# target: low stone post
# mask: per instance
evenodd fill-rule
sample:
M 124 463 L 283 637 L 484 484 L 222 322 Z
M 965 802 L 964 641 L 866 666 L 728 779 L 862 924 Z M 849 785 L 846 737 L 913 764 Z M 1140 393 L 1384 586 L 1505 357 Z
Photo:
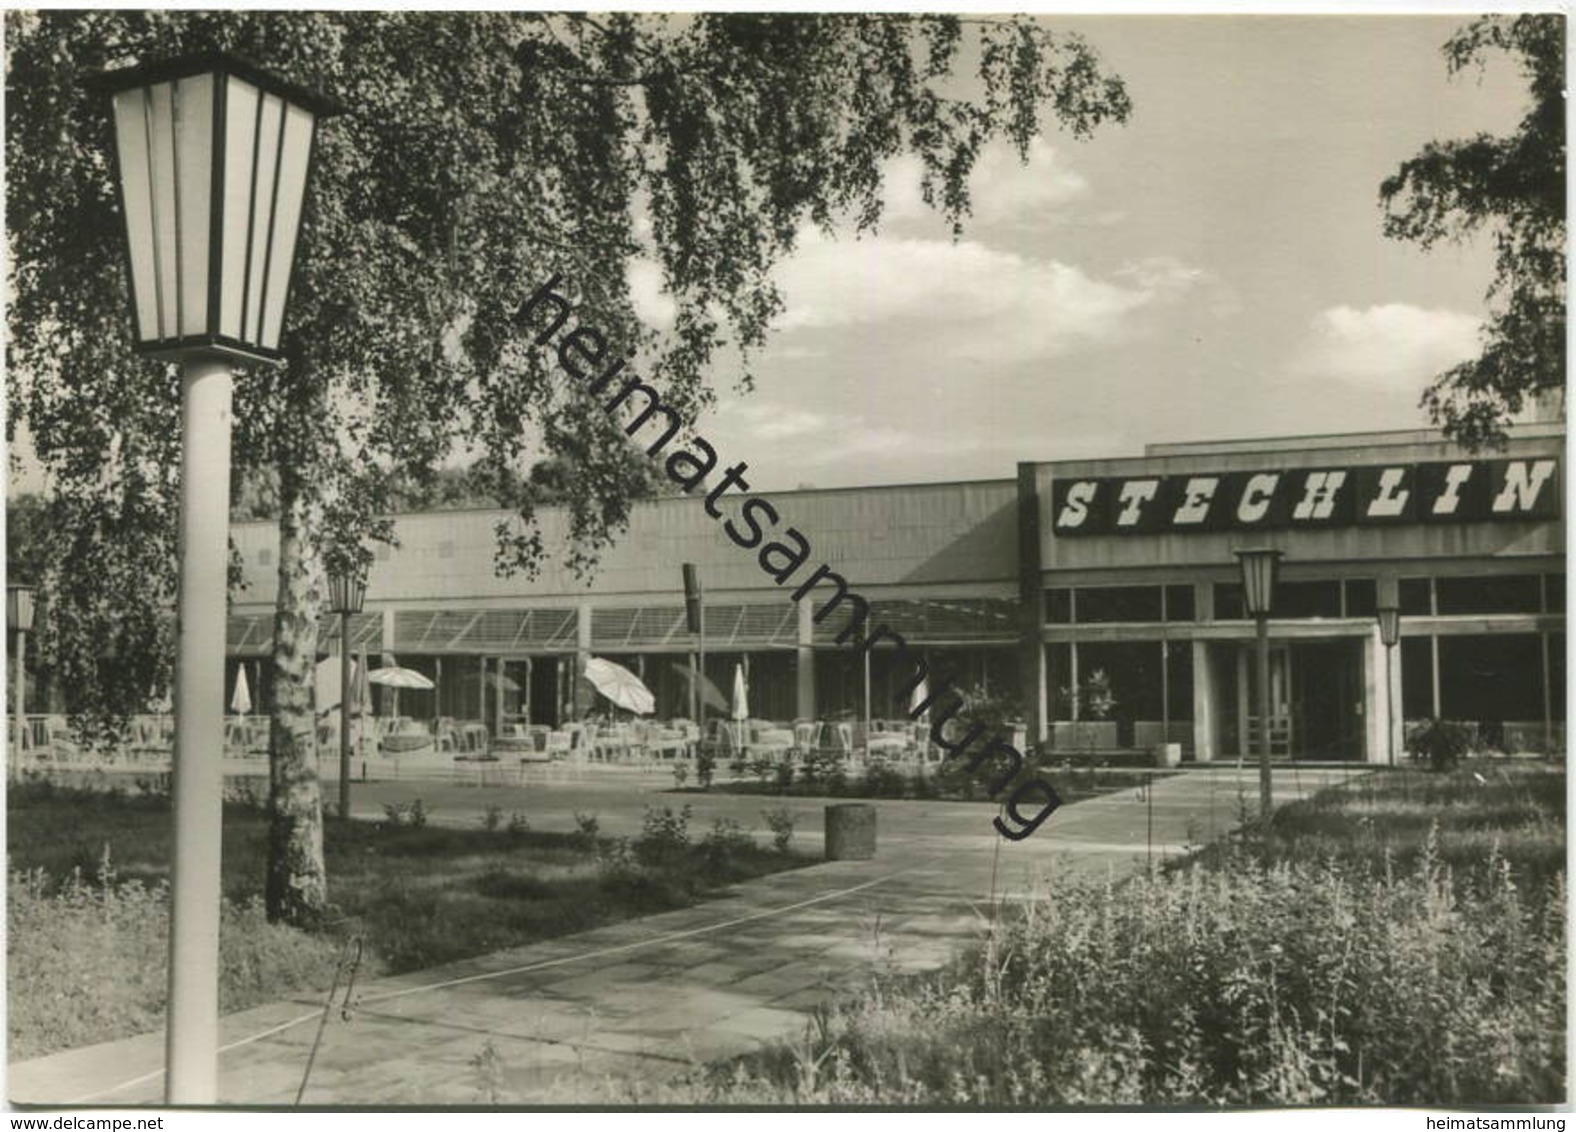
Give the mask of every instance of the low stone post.
M 876 857 L 876 807 L 868 803 L 833 804 L 825 807 L 825 855 L 827 860 L 867 860 Z

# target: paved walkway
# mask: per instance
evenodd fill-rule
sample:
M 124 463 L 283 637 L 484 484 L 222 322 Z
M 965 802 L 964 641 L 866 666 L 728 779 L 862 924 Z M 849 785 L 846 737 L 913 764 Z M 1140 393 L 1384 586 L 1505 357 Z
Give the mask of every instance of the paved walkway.
M 1064 807 L 1026 842 L 1006 843 L 990 827 L 994 806 L 915 802 L 880 802 L 880 854 L 874 861 L 830 863 L 751 881 L 701 905 L 361 986 L 350 1022 L 331 1017 L 303 1104 L 351 1106 L 629 1102 L 632 1088 L 802 1032 L 812 1008 L 881 965 L 901 970 L 934 968 L 975 939 L 991 901 L 1043 891 L 1047 875 L 1126 875 L 1142 868 L 1147 854 L 1170 857 L 1219 836 L 1236 824 L 1243 796 L 1255 808 L 1258 782 L 1251 765 L 1179 774 L 1154 784 L 1151 797 L 1133 789 Z M 229 1015 L 221 1021 L 220 1103 L 274 1106 L 293 1104 L 321 1014 L 322 999 L 302 998 Z M 74 1050 L 9 1066 L 8 1095 L 13 1102 L 78 1105 L 160 1104 L 162 1097 L 163 1032 Z M 528 787 L 533 825 L 552 829 L 586 801 L 574 792 L 602 787 Z M 1350 777 L 1356 770 L 1283 768 L 1274 779 L 1277 805 Z M 622 832 L 650 799 L 628 787 L 597 793 L 602 829 Z M 776 800 L 697 795 L 695 822 L 745 806 L 750 816 Z M 490 789 L 473 801 L 443 796 L 453 820 L 468 806 L 509 805 Z M 820 845 L 800 818 L 801 849 Z M 795 806 L 818 818 L 820 803 L 796 798 Z

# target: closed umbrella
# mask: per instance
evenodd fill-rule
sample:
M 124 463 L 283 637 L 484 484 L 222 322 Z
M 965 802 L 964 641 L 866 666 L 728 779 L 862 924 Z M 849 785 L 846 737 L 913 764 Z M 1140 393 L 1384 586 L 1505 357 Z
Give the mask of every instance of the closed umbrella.
M 749 718 L 748 691 L 742 664 L 736 664 L 733 685 L 733 700 L 731 718 L 737 721 L 742 721 Z
M 655 706 L 655 697 L 639 678 L 627 669 L 613 662 L 600 658 L 593 657 L 587 660 L 583 676 L 600 693 L 617 706 L 638 714 L 647 714 L 653 711 Z
M 749 715 L 748 690 L 742 664 L 736 664 L 733 685 L 733 700 L 731 716 L 735 722 L 740 752 L 747 750 L 748 740 L 748 727 L 747 722 Z
M 910 715 L 914 716 L 918 708 L 929 698 L 928 679 L 922 678 L 912 693 L 909 708 Z M 928 707 L 925 712 L 916 718 L 923 719 L 928 713 Z
M 253 705 L 247 679 L 246 669 L 244 663 L 239 666 L 230 704 L 231 710 L 236 714 L 243 716 L 249 714 L 252 709 Z

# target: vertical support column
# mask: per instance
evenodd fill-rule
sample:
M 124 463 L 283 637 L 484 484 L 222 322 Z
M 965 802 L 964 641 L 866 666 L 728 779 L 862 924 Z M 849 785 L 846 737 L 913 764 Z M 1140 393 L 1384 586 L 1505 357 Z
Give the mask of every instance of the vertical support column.
M 175 755 L 173 770 L 174 830 L 166 1066 L 166 1100 L 168 1104 L 210 1105 L 217 1099 L 218 993 L 225 650 L 227 634 L 227 549 L 231 443 L 232 380 L 227 362 L 199 355 L 182 364 L 182 429 Z
M 1389 759 L 1390 717 L 1389 703 L 1393 685 L 1387 652 L 1376 624 L 1363 639 L 1363 713 L 1364 761 L 1370 764 L 1386 764 Z
M 577 647 L 574 670 L 569 674 L 568 683 L 569 708 L 572 717 L 578 718 L 577 693 L 579 680 L 591 655 L 592 649 L 592 609 L 589 603 L 583 601 L 577 605 Z
M 816 719 L 815 686 L 815 655 L 813 645 L 813 601 L 808 597 L 797 602 L 796 669 L 796 718 L 811 720 Z
M 1248 650 L 1239 644 L 1235 649 L 1236 678 L 1237 686 L 1237 755 L 1240 759 L 1250 753 L 1251 744 L 1249 718 L 1251 713 Z
M 1216 698 L 1214 669 L 1208 643 L 1202 640 L 1195 640 L 1190 643 L 1193 651 L 1193 750 L 1194 762 L 1205 763 L 1214 761 L 1218 753 L 1218 722 L 1216 716 Z
M 1556 752 L 1553 734 L 1550 635 L 1546 630 L 1540 632 L 1544 747 L 1543 753 L 1548 758 Z
M 1388 694 L 1389 711 L 1387 745 L 1385 761 L 1392 764 L 1400 762 L 1400 754 L 1404 749 L 1404 666 L 1400 645 L 1398 641 L 1396 647 L 1386 649 L 1389 681 Z
M 1029 709 L 1028 731 L 1031 742 L 1043 742 L 1049 737 L 1046 666 L 1043 631 L 1045 617 L 1042 551 L 1042 530 L 1036 465 L 1031 462 L 1018 463 L 1017 488 L 1017 518 L 1020 674 L 1023 698 Z

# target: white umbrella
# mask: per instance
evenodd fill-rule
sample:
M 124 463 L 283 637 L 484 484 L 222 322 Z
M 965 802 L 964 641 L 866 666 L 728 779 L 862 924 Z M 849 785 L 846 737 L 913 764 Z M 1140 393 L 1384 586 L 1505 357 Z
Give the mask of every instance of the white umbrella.
M 244 716 L 251 712 L 253 705 L 248 685 L 245 664 L 239 666 L 230 705 L 231 709 L 234 713 Z
M 398 666 L 388 664 L 369 672 L 367 677 L 370 682 L 395 689 L 394 714 L 398 718 L 398 691 L 402 689 L 423 690 L 432 690 L 435 686 L 431 680 L 419 672 Z
M 368 672 L 368 680 L 373 683 L 397 689 L 432 690 L 435 686 L 431 679 L 417 671 L 402 667 L 386 665 Z
M 912 693 L 909 708 L 910 715 L 913 716 L 916 710 L 929 698 L 928 679 L 922 678 Z M 928 710 L 918 718 L 922 719 L 928 714 Z
M 655 697 L 639 678 L 627 669 L 613 662 L 600 658 L 591 657 L 587 660 L 583 675 L 596 690 L 616 705 L 638 714 L 647 714 L 653 711 L 655 706 Z
M 748 691 L 742 664 L 736 664 L 733 685 L 733 701 L 731 718 L 738 722 L 749 718 Z

